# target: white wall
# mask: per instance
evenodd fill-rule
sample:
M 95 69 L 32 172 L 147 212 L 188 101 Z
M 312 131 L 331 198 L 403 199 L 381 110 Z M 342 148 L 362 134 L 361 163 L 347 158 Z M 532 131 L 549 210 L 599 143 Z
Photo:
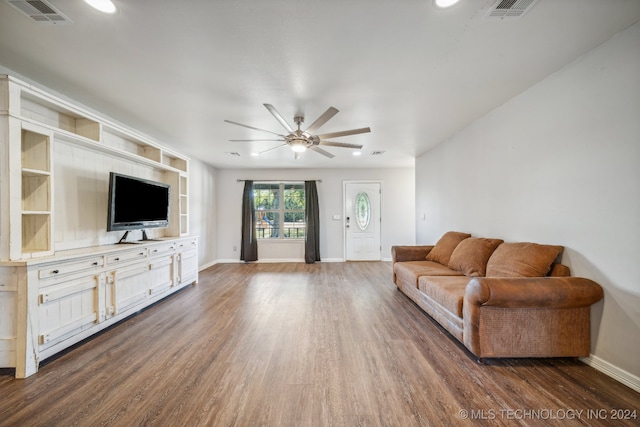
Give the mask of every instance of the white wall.
M 191 159 L 189 165 L 189 234 L 199 236 L 199 267 L 203 268 L 214 263 L 217 258 L 217 238 L 218 234 L 217 223 L 218 190 L 217 181 L 217 170 L 211 166 L 202 162 Z
M 390 259 L 390 247 L 395 244 L 411 244 L 415 242 L 414 168 L 377 168 L 375 169 L 266 169 L 252 170 L 246 169 L 218 170 L 218 208 L 217 212 L 218 228 L 218 245 L 217 252 L 219 261 L 226 262 L 238 261 L 240 256 L 241 214 L 243 184 L 236 179 L 269 180 L 323 180 L 318 185 L 321 227 L 320 246 L 321 261 L 340 261 L 344 259 L 343 224 L 343 180 L 367 180 L 380 181 L 382 185 L 382 227 L 381 234 L 383 259 Z M 299 246 L 274 243 L 268 250 L 259 245 L 259 258 L 272 260 L 276 259 L 301 261 L 304 257 Z M 340 215 L 341 220 L 333 220 L 333 215 Z M 234 246 L 238 249 L 233 251 Z M 273 253 L 274 247 L 277 252 Z
M 433 243 L 446 230 L 467 231 L 479 236 L 503 238 L 508 241 L 529 241 L 565 245 L 563 261 L 571 267 L 573 275 L 592 278 L 605 288 L 605 298 L 592 309 L 592 357 L 586 361 L 640 385 L 640 30 L 638 23 L 544 80 L 418 158 L 416 162 L 417 243 Z

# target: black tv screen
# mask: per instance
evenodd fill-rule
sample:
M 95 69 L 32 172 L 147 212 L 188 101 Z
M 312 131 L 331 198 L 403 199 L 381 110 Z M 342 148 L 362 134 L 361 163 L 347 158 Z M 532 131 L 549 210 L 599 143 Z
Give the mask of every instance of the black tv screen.
M 159 182 L 148 180 L 111 172 L 109 190 L 108 231 L 128 230 L 165 227 L 169 226 L 169 205 L 170 185 Z

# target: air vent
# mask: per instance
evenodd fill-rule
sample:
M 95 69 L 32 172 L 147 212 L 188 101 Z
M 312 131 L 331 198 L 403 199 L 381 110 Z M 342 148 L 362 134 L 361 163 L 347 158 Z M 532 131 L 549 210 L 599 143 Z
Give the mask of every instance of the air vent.
M 73 21 L 63 14 L 52 5 L 44 0 L 30 1 L 32 0 L 6 0 L 6 2 L 36 23 L 41 24 L 45 24 L 68 25 L 73 24 Z
M 372 150 L 371 155 L 375 156 L 384 154 L 386 152 L 384 151 L 373 151 Z
M 519 18 L 529 11 L 538 0 L 498 0 L 489 10 L 484 19 L 496 19 Z

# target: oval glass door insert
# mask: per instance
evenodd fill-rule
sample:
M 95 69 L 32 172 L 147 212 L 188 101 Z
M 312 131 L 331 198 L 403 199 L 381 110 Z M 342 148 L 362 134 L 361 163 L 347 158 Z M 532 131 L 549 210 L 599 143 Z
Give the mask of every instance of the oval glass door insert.
M 370 222 L 371 214 L 371 205 L 370 200 L 366 192 L 361 192 L 356 195 L 355 202 L 355 208 L 356 223 L 359 229 L 363 231 L 366 230 Z

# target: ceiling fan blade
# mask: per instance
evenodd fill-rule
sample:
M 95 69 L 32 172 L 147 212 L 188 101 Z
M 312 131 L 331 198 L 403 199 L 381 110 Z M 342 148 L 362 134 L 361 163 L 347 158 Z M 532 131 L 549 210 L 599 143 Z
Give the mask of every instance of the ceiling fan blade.
M 330 107 L 304 131 L 309 134 L 314 134 L 318 129 L 339 112 L 340 111 L 333 107 Z
M 234 142 L 282 142 L 282 139 L 258 139 L 242 140 L 233 139 L 227 141 Z
M 319 145 L 330 146 L 338 147 L 349 148 L 361 149 L 363 146 L 358 144 L 354 144 L 338 142 L 330 141 L 320 140 Z
M 228 120 L 224 120 L 224 122 L 247 128 L 260 131 L 269 133 L 285 138 L 285 136 L 274 132 L 262 129 L 247 125 Z
M 331 158 L 335 157 L 334 155 L 322 149 L 317 146 L 311 146 L 308 148 L 319 153 L 329 158 Z
M 293 133 L 294 131 L 293 129 L 271 104 L 263 104 L 276 119 L 289 133 Z
M 317 136 L 321 139 L 339 137 L 351 135 L 371 132 L 370 128 L 368 127 L 364 127 L 366 128 L 362 128 L 349 130 L 318 135 Z
M 284 146 L 288 144 L 285 143 L 280 145 L 279 145 L 265 150 L 256 154 L 261 155 L 263 155 L 262 154 L 276 149 Z

